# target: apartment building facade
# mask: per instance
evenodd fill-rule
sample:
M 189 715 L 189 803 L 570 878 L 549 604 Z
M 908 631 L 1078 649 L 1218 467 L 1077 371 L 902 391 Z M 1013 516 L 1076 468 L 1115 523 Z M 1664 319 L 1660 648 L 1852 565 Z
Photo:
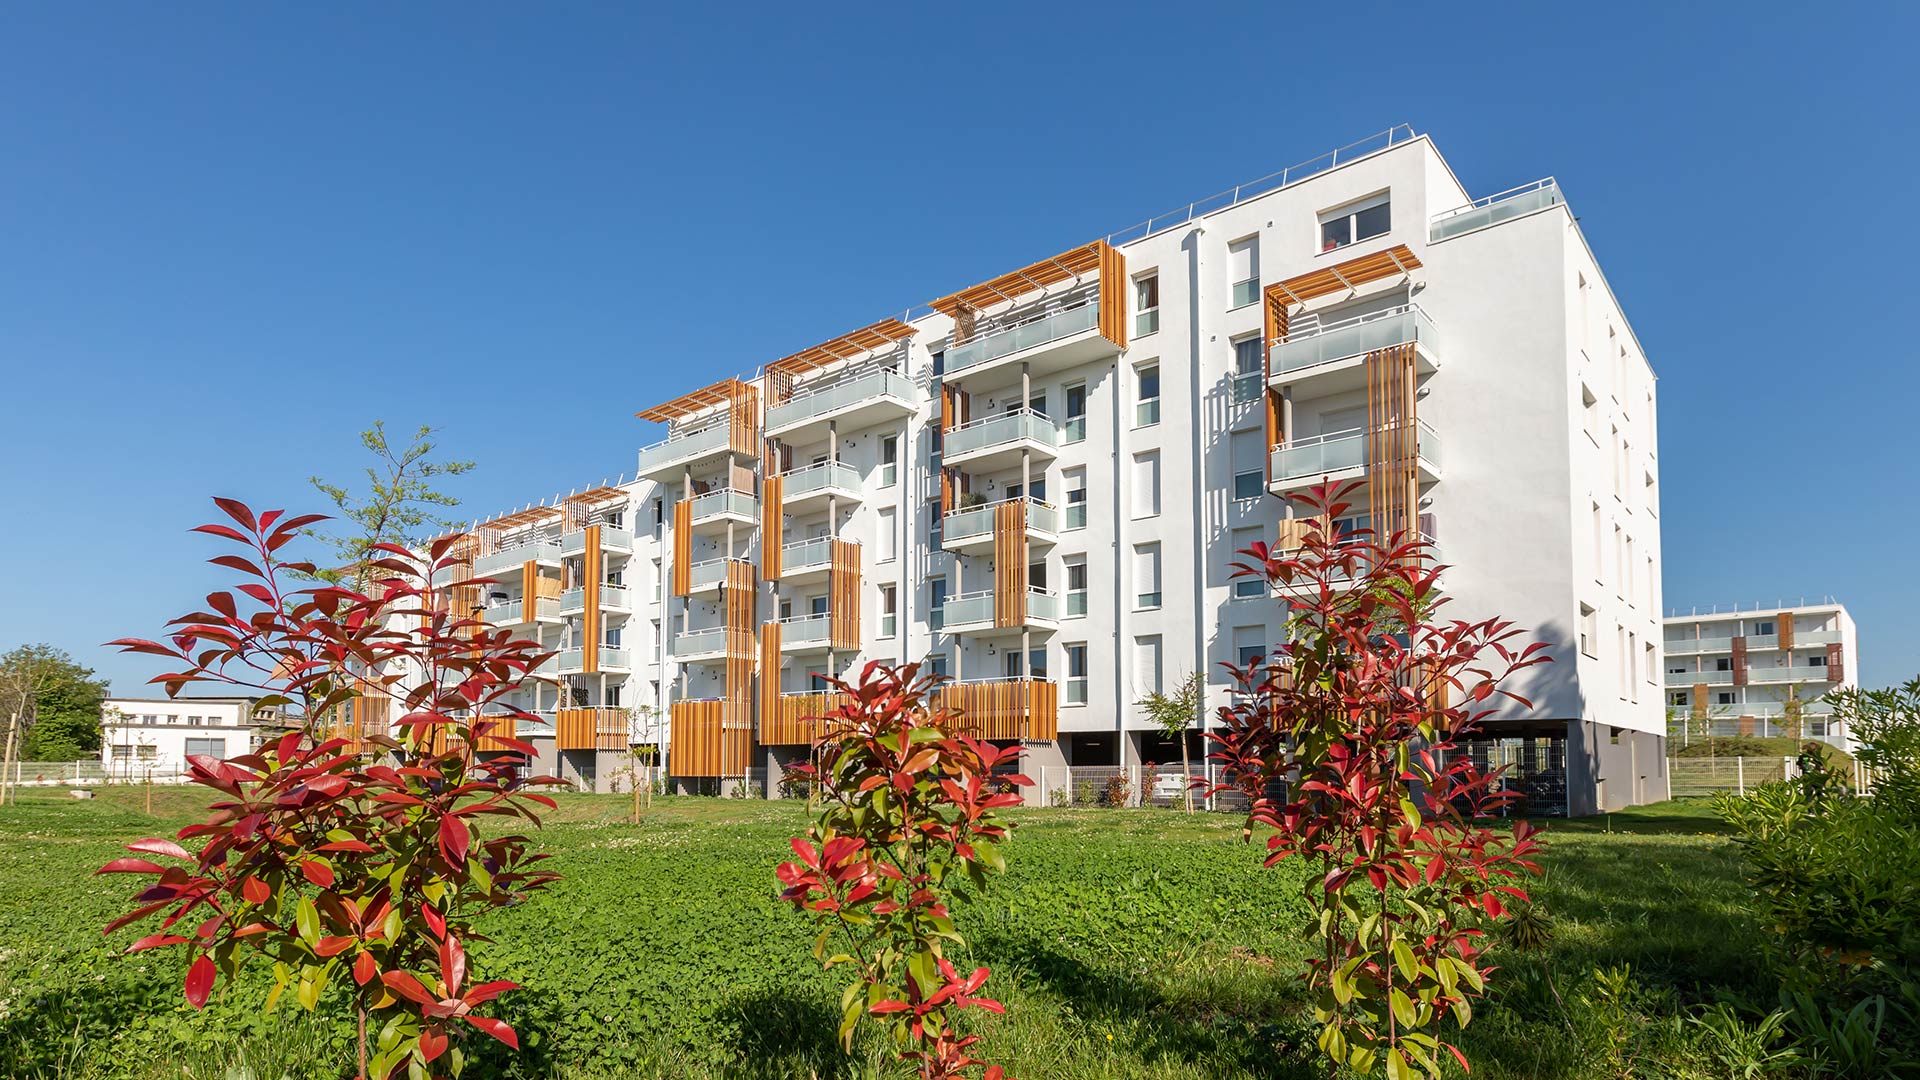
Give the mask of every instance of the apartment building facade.
M 919 661 L 953 680 L 940 693 L 985 736 L 1022 746 L 1024 768 L 1178 761 L 1179 748 L 1151 729 L 1139 699 L 1195 670 L 1206 673 L 1209 713 L 1231 693 L 1220 664 L 1269 651 L 1284 632 L 1284 604 L 1230 569 L 1239 550 L 1298 526 L 1289 497 L 1326 478 L 1362 484 L 1348 527 L 1419 530 L 1434 543 L 1454 618 L 1508 617 L 1551 643 L 1556 658 L 1516 686 L 1533 704 L 1503 708 L 1476 754 L 1511 767 L 1536 811 L 1605 809 L 1665 797 L 1655 377 L 1553 180 L 1473 200 L 1426 136 L 1401 128 L 1123 232 L 1010 268 L 987 280 L 639 412 L 665 436 L 639 452 L 635 476 L 478 524 L 462 598 L 492 623 L 539 634 L 560 656 L 517 703 L 548 716 L 555 748 L 537 767 L 600 784 L 631 742 L 656 746 L 675 782 L 710 789 L 753 775 L 771 790 L 818 733 L 809 719 L 833 705 L 819 679 L 875 661 Z
M 1821 740 L 1851 752 L 1851 737 L 1825 697 L 1831 690 L 1858 686 L 1858 642 L 1854 623 L 1845 606 L 1828 598 L 1814 604 L 1714 608 L 1669 614 L 1665 620 L 1666 692 L 1670 728 L 1687 738 L 1715 735 L 1781 736 Z
M 101 760 L 108 776 L 118 778 L 170 778 L 187 774 L 189 756 L 203 755 L 223 759 L 248 753 L 279 728 L 277 712 L 259 707 L 257 697 L 109 698 L 103 702 Z

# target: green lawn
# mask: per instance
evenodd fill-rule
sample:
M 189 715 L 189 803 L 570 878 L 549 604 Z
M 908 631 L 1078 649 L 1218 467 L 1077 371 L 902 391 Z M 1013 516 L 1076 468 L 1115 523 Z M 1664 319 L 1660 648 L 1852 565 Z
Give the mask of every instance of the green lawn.
M 495 945 L 479 947 L 481 975 L 514 977 L 526 987 L 504 1000 L 529 1049 L 521 1058 L 486 1054 L 469 1077 L 845 1077 L 906 1075 L 869 1043 L 847 1058 L 832 1042 L 838 986 L 815 968 L 807 923 L 779 903 L 773 869 L 804 822 L 800 804 L 682 798 L 657 800 L 642 825 L 627 824 L 624 798 L 570 796 L 543 834 L 565 879 L 551 891 L 495 918 Z M 1263 870 L 1234 817 L 1155 810 L 1033 810 L 1020 813 L 1008 874 L 991 896 L 958 912 L 975 960 L 995 969 L 988 988 L 1010 1012 L 983 1024 L 990 1055 L 1022 1079 L 1146 1077 L 1321 1077 L 1297 972 L 1301 925 L 1298 869 Z M 150 818 L 138 790 L 114 789 L 89 802 L 34 791 L 0 813 L 0 1077 L 220 1077 L 238 1063 L 258 1078 L 351 1075 L 344 1023 L 255 1013 L 259 997 L 243 985 L 197 1014 L 180 1003 L 176 957 L 118 955 L 133 932 L 104 941 L 97 928 L 125 906 L 131 880 L 89 876 L 129 838 L 172 831 L 200 804 L 193 790 L 159 790 Z M 1757 930 L 1745 916 L 1737 859 L 1703 805 L 1673 804 L 1554 826 L 1538 905 L 1554 920 L 1554 941 L 1543 957 L 1508 956 L 1463 1043 L 1479 1077 L 1589 1077 L 1602 1056 L 1683 1063 L 1692 1051 L 1667 1018 L 1727 987 L 1751 993 L 1763 980 Z M 1631 976 L 1610 1004 L 1588 990 L 1593 970 L 1627 965 Z

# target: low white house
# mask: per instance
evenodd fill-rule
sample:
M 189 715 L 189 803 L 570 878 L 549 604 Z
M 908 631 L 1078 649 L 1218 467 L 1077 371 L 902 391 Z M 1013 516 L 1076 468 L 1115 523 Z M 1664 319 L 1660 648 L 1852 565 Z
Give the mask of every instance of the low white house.
M 102 763 L 109 778 L 160 779 L 185 775 L 189 756 L 202 754 L 222 759 L 248 752 L 273 730 L 274 711 L 257 707 L 258 697 L 110 698 L 103 703 Z

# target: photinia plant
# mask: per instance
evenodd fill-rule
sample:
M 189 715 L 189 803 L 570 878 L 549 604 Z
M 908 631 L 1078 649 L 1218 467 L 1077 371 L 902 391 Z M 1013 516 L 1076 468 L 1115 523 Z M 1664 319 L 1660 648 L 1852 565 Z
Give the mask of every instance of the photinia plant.
M 403 1068 L 414 1078 L 461 1072 L 465 1057 L 455 1041 L 468 1025 L 517 1049 L 517 1035 L 507 1023 L 475 1011 L 516 984 L 500 981 L 467 986 L 467 952 L 478 918 L 550 884 L 526 836 L 487 822 L 538 824 L 536 806 L 553 807 L 520 772 L 533 747 L 506 734 L 502 719 L 530 717 L 500 702 L 546 656 L 537 645 L 449 611 L 432 584 L 448 575 L 452 537 L 433 542 L 422 556 L 393 545 L 375 545 L 367 595 L 338 585 L 289 590 L 287 578 L 315 572 L 311 564 L 283 561 L 279 552 L 321 516 L 286 516 L 216 498 L 232 522 L 197 528 L 246 549 L 209 560 L 250 578 L 234 591 L 209 594 L 208 609 L 173 619 L 168 643 L 125 638 L 112 644 L 179 662 L 176 669 L 155 678 L 172 696 L 191 683 L 212 683 L 262 691 L 261 707 L 280 707 L 303 723 L 257 751 L 226 759 L 191 757 L 191 780 L 220 794 L 208 820 L 182 828 L 175 840 L 143 839 L 100 871 L 154 877 L 106 932 L 159 915 L 158 932 L 138 939 L 128 951 L 178 946 L 188 955 L 183 993 L 196 1009 L 253 954 L 272 962 L 276 980 L 262 1007 L 270 1011 L 290 986 L 300 1006 L 314 1011 L 329 986 L 345 986 L 357 1014 L 360 1076 L 382 1080 Z M 397 706 L 400 739 L 378 731 L 367 738 L 393 762 L 366 764 L 344 739 L 323 737 L 323 724 L 362 697 Z M 503 752 L 477 753 L 481 740 Z
M 814 952 L 827 969 L 851 963 L 859 974 L 843 993 L 840 1038 L 848 1048 L 863 1015 L 883 1021 L 901 1058 L 917 1062 L 922 1080 L 948 1080 L 983 1062 L 970 1055 L 978 1036 L 957 1033 L 954 1015 L 972 1006 L 1000 1014 L 1001 1003 L 978 995 L 990 972 L 983 966 L 963 976 L 945 955 L 949 944 L 962 944 L 949 905 L 987 888 L 988 871 L 1005 871 L 1002 852 L 1011 828 L 995 812 L 1021 802 L 1013 787 L 1032 783 L 1024 776 L 993 776 L 994 768 L 1019 753 L 954 733 L 963 720 L 956 712 L 930 710 L 927 701 L 940 676 L 917 676 L 918 665 L 890 666 L 868 663 L 856 684 L 830 680 L 849 700 L 825 719 L 829 727 L 813 762 L 793 769 L 816 789 L 820 810 L 807 835 L 790 841 L 798 860 L 778 867 L 784 899 L 812 915 L 819 929 Z M 985 1080 L 1003 1080 L 1001 1066 L 986 1068 Z
M 1502 620 L 1442 622 L 1432 616 L 1445 603 L 1421 541 L 1396 535 L 1378 544 L 1365 532 L 1337 535 L 1326 525 L 1348 511 L 1340 489 L 1322 485 L 1300 500 L 1311 515 L 1301 547 L 1283 551 L 1255 543 L 1235 573 L 1261 577 L 1290 601 L 1289 641 L 1243 668 L 1227 665 L 1239 684 L 1233 703 L 1218 710 L 1222 730 L 1211 735 L 1225 778 L 1213 791 L 1240 789 L 1250 801 L 1249 825 L 1270 828 L 1265 866 L 1299 856 L 1317 864 L 1304 889 L 1318 945 L 1304 975 L 1315 994 L 1320 1047 L 1330 1058 L 1369 1075 L 1382 1065 L 1391 1079 L 1440 1074 L 1443 1049 L 1468 1068 L 1466 1056 L 1441 1037 L 1447 1019 L 1464 1028 L 1492 970 L 1481 946 L 1486 927 L 1527 895 L 1510 881 L 1539 869 L 1530 859 L 1541 847 L 1525 820 L 1502 832 L 1483 823 L 1514 795 L 1495 790 L 1461 743 L 1475 736 L 1496 698 L 1528 703 L 1500 685 L 1517 671 L 1548 661 L 1543 643 L 1517 644 L 1520 632 Z

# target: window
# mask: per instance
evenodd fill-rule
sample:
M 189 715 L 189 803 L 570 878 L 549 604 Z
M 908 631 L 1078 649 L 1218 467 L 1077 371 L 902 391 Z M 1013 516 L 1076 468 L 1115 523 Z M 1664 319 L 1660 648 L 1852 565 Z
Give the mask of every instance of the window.
M 1609 740 L 1611 745 L 1618 745 L 1620 740 L 1621 729 L 1617 727 L 1611 727 L 1609 730 Z
M 1156 332 L 1159 327 L 1159 302 L 1157 274 L 1150 274 L 1135 279 L 1135 307 L 1136 311 L 1134 337 L 1142 337 Z
M 1715 666 L 1714 670 L 1718 672 L 1732 672 L 1732 661 L 1730 657 L 1719 657 L 1715 659 Z
M 1636 704 L 1639 700 L 1639 680 L 1634 678 L 1633 659 L 1640 649 L 1636 633 L 1629 631 L 1627 635 L 1626 647 L 1622 657 L 1622 677 L 1627 686 L 1629 699 Z
M 112 746 L 112 756 L 115 761 L 131 761 L 133 757 L 134 747 L 128 744 L 116 744 Z
M 1254 303 L 1259 299 L 1260 292 L 1258 278 L 1258 237 L 1251 237 L 1229 245 L 1229 276 L 1232 283 L 1231 307 L 1238 308 Z
M 1161 509 L 1160 486 L 1160 455 L 1158 450 L 1136 453 L 1133 462 L 1134 486 L 1133 517 L 1140 518 L 1157 516 Z
M 1603 543 L 1603 521 L 1601 509 L 1598 503 L 1592 503 L 1591 508 L 1593 555 L 1593 570 L 1595 581 L 1604 583 L 1605 550 Z
M 1136 589 L 1136 609 L 1158 609 L 1162 602 L 1161 579 L 1161 546 L 1157 543 L 1137 544 L 1134 549 L 1134 562 Z
M 1624 580 L 1623 595 L 1630 605 L 1636 602 L 1637 592 L 1635 578 L 1637 561 L 1635 543 L 1632 537 L 1628 536 L 1625 540 L 1624 564 L 1622 568 L 1622 576 Z
M 928 578 L 929 611 L 928 622 L 930 629 L 937 631 L 943 629 L 944 615 L 944 606 L 947 596 L 947 582 L 945 576 L 933 576 Z
M 1597 400 L 1590 388 L 1583 383 L 1581 387 L 1581 396 L 1583 411 L 1583 429 L 1595 446 L 1599 446 L 1598 429 L 1600 415 Z
M 1715 693 L 1715 700 L 1713 704 L 1730 706 L 1735 704 L 1735 693 L 1728 691 L 1720 691 Z
M 1234 628 L 1233 639 L 1235 648 L 1236 664 L 1243 668 L 1264 657 L 1267 651 L 1266 640 L 1266 631 L 1264 626 L 1243 626 Z
M 1088 568 L 1084 556 L 1071 556 L 1065 560 L 1066 584 L 1066 606 L 1065 613 L 1067 617 L 1077 617 L 1086 615 L 1088 608 Z
M 1266 584 L 1263 578 L 1251 575 L 1233 576 L 1232 564 L 1244 560 L 1238 553 L 1246 550 L 1261 538 L 1261 529 L 1256 527 L 1234 529 L 1231 534 L 1231 550 L 1228 554 L 1228 571 L 1232 587 L 1231 595 L 1235 598 L 1258 598 L 1266 595 Z
M 1777 632 L 1777 627 L 1774 620 L 1758 620 L 1753 623 L 1750 633 L 1757 636 L 1774 636 Z
M 1142 366 L 1136 369 L 1137 402 L 1135 427 L 1151 426 L 1160 423 L 1160 371 L 1156 363 Z
M 932 652 L 927 655 L 925 662 L 928 674 L 942 677 L 950 675 L 950 665 L 948 655 L 943 652 Z
M 608 626 L 603 628 L 602 635 L 602 645 L 609 648 L 621 648 L 623 638 L 623 628 L 619 626 Z
M 1678 707 L 1685 707 L 1689 705 L 1689 693 L 1686 691 L 1673 691 L 1668 693 L 1668 705 Z
M 1066 673 L 1064 705 L 1083 705 L 1087 703 L 1089 684 L 1087 656 L 1087 645 L 1083 643 L 1065 645 Z
M 1814 654 L 1807 658 L 1808 666 L 1820 668 L 1824 669 L 1827 665 L 1828 659 L 1825 654 Z
M 897 533 L 895 528 L 896 510 L 890 507 L 884 507 L 879 510 L 876 560 L 880 562 L 892 562 L 897 556 Z
M 1579 646 L 1581 653 L 1589 657 L 1597 657 L 1597 609 L 1582 603 L 1580 610 Z
M 1043 560 L 1029 564 L 1028 573 L 1028 588 L 1043 592 L 1048 591 L 1047 574 L 1047 563 Z
M 224 760 L 226 743 L 224 738 L 186 738 L 184 754 L 189 758 L 202 755 Z
M 1650 642 L 1644 645 L 1644 668 L 1646 682 L 1650 685 L 1656 685 L 1659 679 L 1657 651 L 1655 645 Z
M 1065 443 L 1075 443 L 1084 441 L 1086 434 L 1086 387 L 1084 383 L 1077 383 L 1064 388 L 1065 397 L 1064 438 Z
M 1233 498 L 1238 501 L 1255 500 L 1265 493 L 1265 432 L 1260 430 L 1233 432 L 1230 444 L 1230 453 L 1233 472 Z
M 1236 404 L 1242 404 L 1258 400 L 1263 394 L 1264 356 L 1261 338 L 1257 335 L 1233 341 L 1232 346 L 1234 354 L 1233 399 Z
M 1087 524 L 1087 500 L 1086 477 L 1084 469 L 1077 469 L 1064 472 L 1066 487 L 1066 499 L 1064 528 L 1068 530 L 1083 529 Z
M 606 687 L 604 705 L 617 708 L 621 705 L 622 687 L 617 684 Z
M 1623 488 L 1621 441 L 1617 426 L 1612 426 L 1610 430 L 1610 442 L 1612 457 L 1611 469 L 1612 491 L 1616 499 L 1621 499 Z
M 1321 215 L 1321 251 L 1325 252 L 1386 234 L 1390 228 L 1390 199 L 1384 194 Z
M 1623 532 L 1620 526 L 1616 524 L 1613 530 L 1614 565 L 1616 572 L 1617 595 L 1626 596 L 1626 584 L 1622 576 L 1626 565 Z
M 1150 694 L 1162 692 L 1161 639 L 1159 635 L 1138 636 L 1135 641 L 1134 688 L 1136 701 Z
M 897 435 L 886 435 L 881 440 L 881 456 L 880 487 L 893 486 L 898 479 L 898 459 L 899 439 Z
M 880 619 L 880 636 L 884 638 L 893 637 L 897 632 L 897 590 L 895 584 L 881 584 L 879 588 L 881 614 Z

